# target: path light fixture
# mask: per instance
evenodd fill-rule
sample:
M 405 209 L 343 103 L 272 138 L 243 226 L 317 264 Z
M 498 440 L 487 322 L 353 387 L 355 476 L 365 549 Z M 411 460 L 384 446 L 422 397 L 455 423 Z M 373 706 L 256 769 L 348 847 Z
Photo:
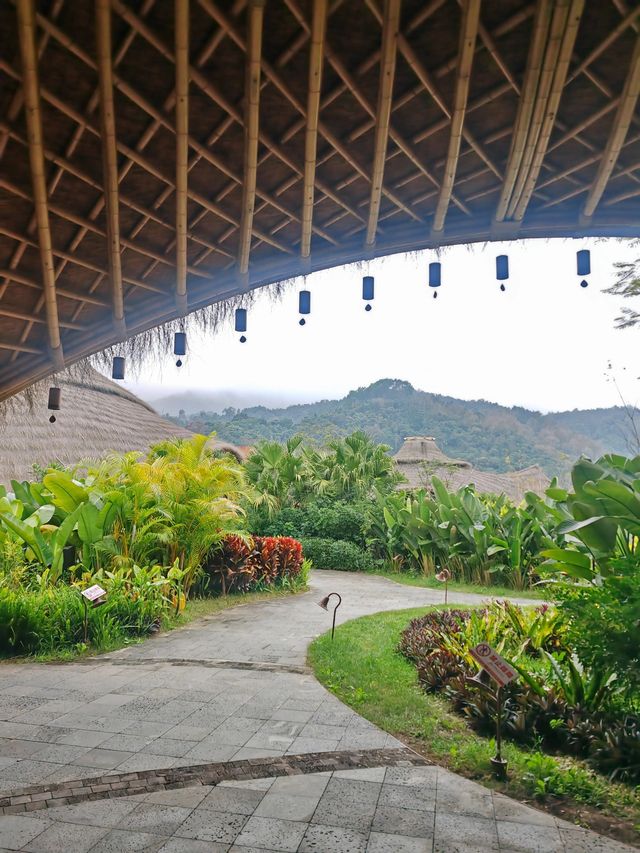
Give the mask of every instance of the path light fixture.
M 445 568 L 435 575 L 436 580 L 437 580 L 445 585 L 445 593 L 444 604 L 447 605 L 448 601 L 448 583 L 451 579 L 451 571 Z
M 332 627 L 331 637 L 333 642 L 335 630 L 336 614 L 338 608 L 341 604 L 342 600 L 341 596 L 336 592 L 331 592 L 321 600 L 318 604 L 324 610 L 328 611 L 328 607 L 331 596 L 336 596 L 338 600 L 333 612 Z

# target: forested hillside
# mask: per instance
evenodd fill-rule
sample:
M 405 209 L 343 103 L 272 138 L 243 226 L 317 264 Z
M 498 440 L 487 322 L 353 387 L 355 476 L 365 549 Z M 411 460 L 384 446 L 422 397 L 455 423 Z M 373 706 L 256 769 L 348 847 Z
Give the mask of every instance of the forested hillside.
M 244 446 L 265 438 L 281 441 L 298 432 L 321 442 L 331 436 L 344 436 L 358 429 L 364 430 L 377 441 L 388 444 L 395 452 L 407 435 L 424 434 L 433 435 L 442 449 L 452 457 L 464 459 L 485 470 L 508 471 L 539 463 L 550 475 L 565 472 L 581 453 L 594 457 L 604 452 L 628 452 L 629 419 L 623 408 L 544 414 L 517 407 L 510 408 L 484 401 L 466 401 L 416 390 L 410 383 L 401 380 L 383 379 L 367 387 L 354 390 L 341 400 L 328 400 L 276 409 L 260 406 L 238 410 L 230 408 L 221 413 L 181 414 L 177 421 L 197 432 L 216 431 L 220 438 Z

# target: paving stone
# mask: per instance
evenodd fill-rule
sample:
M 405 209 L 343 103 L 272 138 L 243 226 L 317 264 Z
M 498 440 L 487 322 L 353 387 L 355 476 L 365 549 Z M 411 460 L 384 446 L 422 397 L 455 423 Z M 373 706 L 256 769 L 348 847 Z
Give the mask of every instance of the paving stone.
M 428 838 L 433 836 L 434 818 L 434 811 L 425 811 L 414 809 L 400 808 L 388 805 L 377 805 L 371 828 L 372 830 L 390 834 L 395 834 Z
M 289 793 L 275 793 L 272 788 L 264 797 L 256 809 L 255 814 L 262 817 L 280 818 L 285 820 L 310 822 L 320 799 L 321 794 L 314 796 L 293 796 Z
M 124 818 L 136 808 L 137 803 L 129 798 L 113 799 L 90 801 L 59 807 L 47 814 L 57 821 L 87 825 L 91 825 L 103 827 L 117 827 Z
M 433 845 L 433 838 L 427 838 L 429 839 L 377 832 L 370 833 L 368 844 L 366 848 L 367 853 L 431 853 Z
M 498 851 L 499 847 L 495 821 L 490 819 L 475 816 L 457 815 L 436 811 L 435 820 L 434 847 L 434 853 L 489 853 L 489 851 Z
M 397 785 L 392 785 L 384 784 L 381 789 L 378 804 L 380 807 L 385 806 L 390 806 L 395 808 L 412 809 L 433 813 L 435 811 L 436 797 L 436 793 L 435 789 L 415 786 Z
M 361 833 L 354 830 L 319 824 L 312 824 L 307 829 L 298 850 L 302 853 L 325 853 L 329 851 L 333 853 L 364 853 L 367 849 L 367 833 Z M 387 853 L 390 853 L 392 848 L 387 848 Z
M 112 830 L 105 836 L 91 849 L 91 853 L 156 853 L 163 848 L 167 840 L 165 836 L 155 834 L 122 830 Z
M 494 817 L 493 799 L 490 790 L 484 788 L 461 777 L 439 771 L 437 779 L 436 806 L 438 812 L 446 812 L 458 815 L 466 815 L 490 818 Z
M 131 757 L 132 753 L 127 751 L 104 749 L 98 747 L 90 750 L 71 762 L 80 766 L 90 767 L 98 769 L 112 769 L 118 766 L 126 759 Z
M 270 790 L 274 793 L 285 795 L 292 797 L 296 796 L 309 797 L 320 797 L 324 792 L 329 781 L 329 775 L 321 774 L 310 774 L 308 775 L 300 775 L 279 777 L 274 780 Z
M 39 835 L 31 840 L 22 849 L 31 853 L 68 853 L 72 850 L 76 853 L 86 853 L 103 837 L 110 831 L 106 828 L 93 826 L 62 823 L 54 822 Z
M 180 837 L 193 838 L 203 841 L 212 841 L 230 844 L 234 842 L 237 836 L 244 826 L 248 819 L 245 815 L 227 814 L 201 808 L 193 811 L 177 831 L 176 835 Z
M 34 753 L 33 758 L 38 761 L 52 762 L 58 764 L 68 764 L 87 753 L 90 748 L 83 746 L 76 746 L 65 744 L 48 744 L 43 746 L 38 752 Z
M 615 840 L 606 838 L 584 829 L 578 828 L 559 826 L 559 831 L 566 853 L 631 853 L 632 848 Z
M 62 735 L 58 738 L 57 743 L 62 744 L 66 744 L 85 747 L 96 747 L 110 739 L 113 735 L 108 732 L 81 730 L 74 730 Z
M 348 779 L 372 782 L 380 783 L 384 782 L 385 774 L 387 768 L 382 767 L 380 768 L 368 768 L 336 771 L 333 775 L 335 779 Z
M 438 767 L 433 765 L 413 767 L 388 767 L 385 772 L 384 780 L 387 784 L 426 787 L 431 785 L 435 789 L 437 782 Z
M 166 805 L 156 803 L 142 802 L 120 822 L 120 829 L 132 829 L 138 831 L 147 831 L 171 837 L 192 812 L 192 808 Z
M 217 745 L 206 741 L 202 741 L 191 748 L 183 757 L 183 763 L 188 762 L 212 762 L 229 761 L 232 757 L 236 758 L 238 749 L 234 746 Z
M 253 816 L 248 821 L 236 840 L 238 846 L 254 846 L 281 851 L 296 851 L 301 842 L 306 830 L 306 824 L 293 821 Z
M 195 808 L 204 800 L 207 795 L 215 789 L 210 786 L 200 785 L 196 785 L 182 788 L 161 790 L 146 795 L 144 799 L 145 802 L 189 808 Z
M 264 797 L 264 792 L 248 789 L 216 786 L 201 803 L 201 807 L 227 813 L 251 815 Z
M 40 741 L 12 739 L 4 737 L 0 739 L 0 753 L 3 757 L 22 758 L 28 757 L 40 751 L 44 748 L 45 744 Z
M 0 780 L 9 779 L 13 782 L 27 785 L 32 784 L 41 783 L 50 777 L 56 770 L 60 769 L 61 765 L 56 763 L 39 761 L 29 759 L 25 759 L 0 770 Z
M 153 739 L 149 736 L 142 736 L 123 732 L 111 736 L 101 744 L 101 749 L 109 749 L 117 751 L 122 751 L 130 753 L 136 753 L 146 747 Z
M 195 839 L 183 838 L 176 837 L 166 842 L 161 849 L 161 853 L 226 853 L 230 849 L 228 844 L 208 841 L 199 841 Z M 244 847 L 244 853 L 248 853 L 247 849 Z
M 497 824 L 498 835 L 500 846 L 528 853 L 564 853 L 564 843 L 557 827 L 526 824 L 519 822 L 500 820 Z
M 46 818 L 17 815 L 0 816 L 0 841 L 5 848 L 12 850 L 18 850 L 42 833 L 47 827 L 51 825 L 51 821 Z
M 555 818 L 551 814 L 527 806 L 501 794 L 494 793 L 493 800 L 495 816 L 498 821 L 505 820 L 529 824 L 534 824 L 542 826 L 556 826 Z

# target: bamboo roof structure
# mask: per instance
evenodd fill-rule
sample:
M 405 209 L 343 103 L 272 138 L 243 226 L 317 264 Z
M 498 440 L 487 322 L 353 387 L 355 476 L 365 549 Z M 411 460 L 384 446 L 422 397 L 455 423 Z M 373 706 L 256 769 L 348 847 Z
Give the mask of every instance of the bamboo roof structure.
M 114 452 L 123 453 L 134 451 L 144 453 L 154 444 L 172 438 L 184 439 L 193 437 L 193 433 L 163 418 L 148 404 L 124 388 L 95 371 L 84 367 L 79 376 L 76 371 L 65 371 L 56 378 L 62 393 L 63 405 L 60 412 L 56 412 L 57 421 L 52 426 L 48 419 L 46 386 L 38 385 L 32 394 L 24 392 L 3 405 L 0 421 L 0 483 L 9 487 L 11 480 L 34 479 L 34 464 L 44 468 L 52 464 L 73 466 L 84 461 L 97 462 Z M 228 443 L 210 439 L 209 445 L 214 451 L 231 454 L 240 462 L 244 457 L 242 451 Z
M 454 491 L 462 487 L 473 485 L 479 493 L 500 495 L 504 494 L 516 503 L 520 503 L 528 490 L 542 496 L 551 482 L 540 466 L 535 465 L 516 471 L 501 473 L 483 471 L 473 467 L 469 462 L 450 458 L 439 448 L 434 437 L 426 436 L 412 436 L 405 438 L 403 445 L 393 457 L 396 463 L 397 469 L 406 480 L 397 487 L 401 489 L 430 488 L 432 476 L 437 476 L 447 488 Z
M 0 400 L 91 354 L 197 310 L 300 274 L 381 255 L 452 244 L 531 237 L 636 236 L 640 233 L 640 0 L 208 0 L 4 0 L 0 5 Z

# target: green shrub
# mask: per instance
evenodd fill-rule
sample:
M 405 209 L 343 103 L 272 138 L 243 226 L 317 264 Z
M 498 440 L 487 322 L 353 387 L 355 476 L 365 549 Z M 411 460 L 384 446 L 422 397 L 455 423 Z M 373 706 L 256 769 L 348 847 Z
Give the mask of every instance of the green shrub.
M 461 714 L 478 730 L 488 735 L 495 731 L 496 694 L 488 679 L 482 684 L 470 679 L 478 670 L 468 651 L 481 640 L 489 642 L 519 670 L 520 678 L 503 688 L 505 733 L 514 740 L 586 758 L 596 768 L 622 780 L 636 782 L 640 780 L 640 717 L 622 709 L 614 677 L 602 667 L 583 668 L 570 654 L 565 629 L 554 610 L 545 606 L 526 612 L 507 602 L 495 602 L 485 609 L 469 611 L 456 610 L 434 611 L 410 623 L 401 636 L 399 651 L 416 666 L 420 683 L 429 692 L 441 691 L 449 698 L 454 709 Z
M 318 500 L 301 507 L 285 507 L 270 518 L 261 510 L 249 514 L 249 524 L 254 533 L 265 536 L 290 536 L 296 538 L 320 538 L 351 542 L 361 548 L 365 547 L 365 532 L 369 524 L 369 512 L 372 505 L 365 501 L 351 503 L 344 501 L 334 501 Z
M 78 590 L 63 585 L 37 591 L 0 589 L 0 655 L 7 656 L 30 654 L 43 654 L 73 648 L 84 642 L 84 606 Z M 96 649 L 103 649 L 125 641 L 129 637 L 144 635 L 160 623 L 162 616 L 161 603 L 152 603 L 141 597 L 136 598 L 119 593 L 107 596 L 106 604 L 88 610 L 88 642 Z
M 371 571 L 374 567 L 374 563 L 369 554 L 352 543 L 347 541 L 318 538 L 303 538 L 302 544 L 305 557 L 313 562 L 314 568 L 321 569 L 331 569 L 347 571 Z

